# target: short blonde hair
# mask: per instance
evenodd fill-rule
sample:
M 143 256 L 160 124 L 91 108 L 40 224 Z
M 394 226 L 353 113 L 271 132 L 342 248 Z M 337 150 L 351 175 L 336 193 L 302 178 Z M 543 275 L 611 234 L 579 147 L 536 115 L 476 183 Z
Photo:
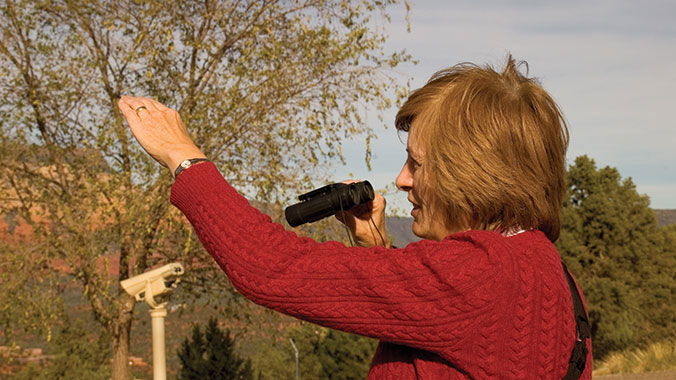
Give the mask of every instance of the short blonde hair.
M 473 223 L 472 228 L 507 231 L 520 228 L 542 230 L 552 242 L 559 237 L 561 205 L 566 191 L 565 178 L 565 157 L 569 137 L 566 122 L 557 104 L 535 79 L 526 77 L 518 70 L 522 66 L 528 67 L 525 62 L 516 63 L 510 55 L 503 71 L 499 73 L 490 66 L 480 67 L 473 64 L 461 64 L 435 73 L 426 85 L 412 93 L 397 114 L 395 124 L 398 130 L 408 132 L 414 119 L 421 130 L 415 132 L 425 152 L 424 166 L 428 185 L 450 217 L 465 217 Z

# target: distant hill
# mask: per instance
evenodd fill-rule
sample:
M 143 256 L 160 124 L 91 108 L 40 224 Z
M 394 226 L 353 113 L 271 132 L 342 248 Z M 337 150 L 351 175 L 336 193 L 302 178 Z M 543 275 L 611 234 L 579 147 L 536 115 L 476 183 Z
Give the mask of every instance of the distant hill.
M 388 217 L 386 220 L 387 229 L 389 234 L 392 238 L 395 246 L 402 248 L 410 243 L 421 239 L 413 234 L 411 228 L 413 221 L 413 217 Z M 659 226 L 664 226 L 672 224 L 676 224 L 676 209 L 654 209 Z
M 400 248 L 404 247 L 410 243 L 421 239 L 413 234 L 411 227 L 412 227 L 413 219 L 412 217 L 388 217 L 386 220 L 386 228 L 393 241 L 393 245 Z
M 676 224 L 676 209 L 654 209 L 656 214 L 659 226 L 663 226 L 672 224 Z

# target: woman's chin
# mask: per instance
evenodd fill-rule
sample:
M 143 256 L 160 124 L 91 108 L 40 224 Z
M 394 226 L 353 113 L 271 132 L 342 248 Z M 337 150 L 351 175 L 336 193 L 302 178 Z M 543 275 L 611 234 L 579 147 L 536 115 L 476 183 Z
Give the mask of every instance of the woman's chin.
M 428 238 L 425 233 L 426 231 L 414 220 L 412 227 L 412 230 L 413 234 L 421 238 L 426 239 Z

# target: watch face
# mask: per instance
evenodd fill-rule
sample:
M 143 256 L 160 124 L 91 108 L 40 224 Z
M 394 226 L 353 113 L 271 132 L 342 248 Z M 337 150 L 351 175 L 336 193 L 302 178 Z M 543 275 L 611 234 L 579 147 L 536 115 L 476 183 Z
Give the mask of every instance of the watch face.
M 188 160 L 184 160 L 186 161 L 181 162 L 180 166 L 184 168 L 184 169 L 190 167 L 191 165 L 190 161 Z

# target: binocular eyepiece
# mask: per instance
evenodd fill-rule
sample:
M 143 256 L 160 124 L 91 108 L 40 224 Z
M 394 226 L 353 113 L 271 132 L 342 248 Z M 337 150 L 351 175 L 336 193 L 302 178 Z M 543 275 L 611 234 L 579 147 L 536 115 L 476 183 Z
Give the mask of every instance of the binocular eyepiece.
M 335 214 L 338 211 L 345 211 L 350 209 L 355 206 L 374 200 L 374 191 L 372 185 L 367 181 L 348 184 L 340 183 L 331 184 L 301 195 L 297 198 L 301 202 L 290 206 L 285 209 L 285 217 L 290 226 L 295 227 L 307 223 L 313 222 Z

